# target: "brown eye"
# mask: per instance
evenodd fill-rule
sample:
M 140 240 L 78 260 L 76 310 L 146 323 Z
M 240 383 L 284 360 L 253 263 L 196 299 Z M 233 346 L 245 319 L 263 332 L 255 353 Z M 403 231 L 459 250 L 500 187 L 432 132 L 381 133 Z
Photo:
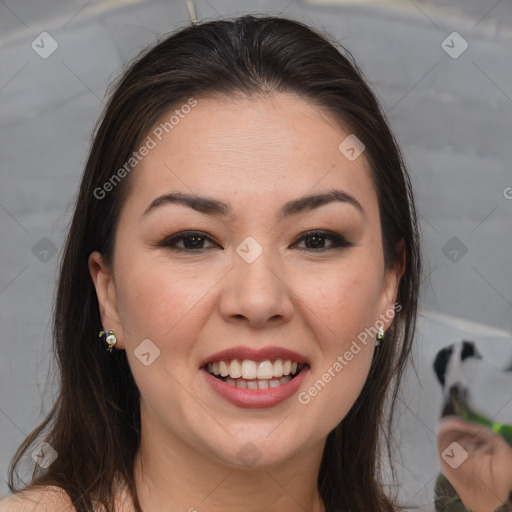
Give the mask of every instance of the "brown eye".
M 207 241 L 211 242 L 211 238 L 200 232 L 191 232 L 184 232 L 178 233 L 167 238 L 157 244 L 160 247 L 165 247 L 172 250 L 188 252 L 199 252 L 205 249 L 209 249 L 204 247 L 204 243 Z M 183 247 L 177 246 L 177 243 L 182 242 L 183 240 Z
M 217 244 L 208 236 L 202 232 L 188 231 L 178 233 L 166 238 L 157 244 L 158 247 L 164 247 L 174 251 L 189 252 L 200 252 L 207 249 L 210 249 Z M 305 241 L 305 250 L 316 252 L 322 252 L 338 248 L 346 248 L 356 245 L 348 241 L 342 236 L 332 232 L 318 231 L 311 231 L 303 234 L 295 243 L 296 246 L 298 242 Z M 204 247 L 205 242 L 213 243 L 212 247 Z M 326 247 L 326 240 L 332 241 Z M 182 247 L 177 246 L 178 243 L 183 243 Z
M 354 246 L 355 244 L 349 242 L 342 236 L 332 232 L 318 231 L 313 231 L 303 234 L 297 241 L 305 241 L 306 249 L 311 250 L 314 252 L 322 252 L 333 249 L 340 248 L 345 248 Z M 332 243 L 325 247 L 325 241 L 329 239 Z

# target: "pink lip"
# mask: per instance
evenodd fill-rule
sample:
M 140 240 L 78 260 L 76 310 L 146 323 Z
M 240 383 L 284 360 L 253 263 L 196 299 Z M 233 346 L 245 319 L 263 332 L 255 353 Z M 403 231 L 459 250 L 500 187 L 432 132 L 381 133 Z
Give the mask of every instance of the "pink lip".
M 203 360 L 200 366 L 200 368 L 204 367 L 208 362 L 217 362 L 215 361 L 236 359 L 241 360 L 246 359 L 255 361 L 259 361 L 277 359 L 290 360 L 294 362 L 311 365 L 309 361 L 305 356 L 291 350 L 276 346 L 272 346 L 259 349 L 252 348 L 252 347 L 241 346 L 239 347 L 234 347 L 216 353 Z
M 296 377 L 281 385 L 275 388 L 252 390 L 240 388 L 228 384 L 212 375 L 203 368 L 201 370 L 207 381 L 217 393 L 229 402 L 236 406 L 249 409 L 266 408 L 276 406 L 294 394 L 302 384 L 310 368 L 306 365 Z

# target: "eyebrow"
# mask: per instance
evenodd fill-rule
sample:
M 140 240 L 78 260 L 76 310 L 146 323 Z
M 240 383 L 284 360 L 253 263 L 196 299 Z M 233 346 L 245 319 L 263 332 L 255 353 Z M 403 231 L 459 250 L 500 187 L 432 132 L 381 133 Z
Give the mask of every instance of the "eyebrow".
M 232 213 L 231 207 L 227 204 L 219 200 L 193 194 L 177 192 L 162 195 L 153 200 L 141 215 L 141 219 L 159 207 L 169 204 L 181 204 L 189 207 L 201 213 L 208 215 L 219 215 L 225 217 Z M 355 197 L 343 191 L 334 189 L 324 193 L 308 195 L 288 202 L 284 204 L 279 213 L 281 219 L 305 212 L 332 202 L 340 202 L 350 204 L 356 208 L 365 217 L 365 212 L 359 201 Z

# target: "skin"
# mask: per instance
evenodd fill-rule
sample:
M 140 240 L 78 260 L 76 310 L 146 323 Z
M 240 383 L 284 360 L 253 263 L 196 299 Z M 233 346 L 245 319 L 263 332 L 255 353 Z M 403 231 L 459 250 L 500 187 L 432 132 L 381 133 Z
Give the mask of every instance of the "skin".
M 311 371 L 299 391 L 305 391 L 350 348 L 357 335 L 383 318 L 384 330 L 389 327 L 406 256 L 402 249 L 400 264 L 389 272 L 384 267 L 378 205 L 364 153 L 352 163 L 337 148 L 348 134 L 323 111 L 294 96 L 280 93 L 257 99 L 198 98 L 198 105 L 146 156 L 133 172 L 130 191 L 119 216 L 112 269 L 106 266 L 99 252 L 91 253 L 88 266 L 96 288 L 104 329 L 113 329 L 118 339 L 116 350 L 126 350 L 130 366 L 141 393 L 142 441 L 135 463 L 136 485 L 144 510 L 273 511 L 305 510 L 323 512 L 316 482 L 326 437 L 347 413 L 361 391 L 369 371 L 376 341 L 373 337 L 328 385 L 305 406 L 293 396 L 274 408 L 246 409 L 231 405 L 211 389 L 199 368 L 204 359 L 222 349 L 243 345 L 258 347 L 277 345 L 297 351 L 311 360 Z M 172 191 L 205 195 L 230 204 L 234 212 L 227 217 L 205 215 L 182 205 L 167 204 L 140 218 L 154 198 Z M 334 202 L 279 221 L 276 214 L 286 201 L 337 188 L 354 196 L 364 208 L 364 215 L 348 203 Z M 202 251 L 192 248 L 187 253 L 154 246 L 163 239 L 184 230 L 197 230 L 213 238 L 214 242 L 205 240 Z M 298 239 L 305 231 L 317 229 L 338 232 L 355 245 L 321 252 Z M 263 253 L 250 265 L 236 253 L 236 247 L 249 235 L 261 245 Z M 142 364 L 133 352 L 147 337 L 160 349 L 160 355 L 149 367 Z M 250 441 L 257 448 L 260 458 L 252 468 L 245 466 L 236 453 Z M 334 242 L 325 238 L 326 248 Z
M 506 501 L 512 488 L 512 447 L 505 441 L 501 435 L 493 433 L 491 429 L 470 421 L 454 416 L 448 416 L 442 420 L 438 429 L 438 444 L 439 460 L 443 474 L 446 476 L 467 508 L 475 512 L 494 512 L 499 505 Z M 468 456 L 458 467 L 452 467 L 441 455 L 454 441 L 467 452 Z

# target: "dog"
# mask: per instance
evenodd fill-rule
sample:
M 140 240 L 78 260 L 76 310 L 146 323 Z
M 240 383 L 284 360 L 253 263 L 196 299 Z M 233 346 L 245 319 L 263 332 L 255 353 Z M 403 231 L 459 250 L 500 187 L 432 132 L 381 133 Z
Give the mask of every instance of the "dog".
M 442 389 L 444 397 L 443 408 L 441 412 L 441 417 L 453 414 L 463 416 L 470 411 L 486 418 L 493 423 L 512 423 L 512 363 L 505 370 L 501 370 L 486 362 L 473 341 L 462 340 L 441 349 L 437 354 L 433 363 L 433 368 Z
M 442 418 L 448 415 L 456 415 L 492 428 L 494 432 L 502 435 L 512 445 L 512 363 L 505 370 L 501 370 L 487 363 L 477 348 L 475 342 L 468 340 L 462 340 L 441 349 L 437 354 L 433 363 L 434 372 L 441 386 L 443 393 L 443 404 L 440 416 Z M 453 487 L 443 474 L 439 474 L 435 486 L 435 512 L 466 512 L 466 509 Z

